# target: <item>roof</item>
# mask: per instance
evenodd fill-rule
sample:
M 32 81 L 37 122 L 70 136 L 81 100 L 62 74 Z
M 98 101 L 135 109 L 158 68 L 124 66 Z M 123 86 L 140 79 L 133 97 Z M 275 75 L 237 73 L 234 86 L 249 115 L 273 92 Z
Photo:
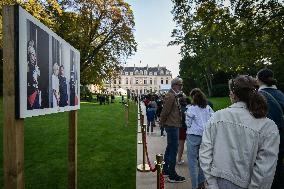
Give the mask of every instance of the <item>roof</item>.
M 140 73 L 141 69 L 143 71 L 143 75 L 145 75 L 144 72 L 147 71 L 147 74 L 148 76 L 151 71 L 153 76 L 155 71 L 158 74 L 156 75 L 171 75 L 171 71 L 170 71 L 164 67 L 156 66 L 158 67 L 147 67 L 149 66 L 143 67 L 137 67 L 133 66 L 135 67 L 124 67 L 122 71 L 122 74 L 125 74 L 125 72 L 128 72 L 129 75 L 129 72 L 133 72 L 133 75 L 135 75 L 135 71 L 136 72 Z M 161 73 L 162 71 L 162 74 Z M 166 74 L 167 73 L 169 74 Z

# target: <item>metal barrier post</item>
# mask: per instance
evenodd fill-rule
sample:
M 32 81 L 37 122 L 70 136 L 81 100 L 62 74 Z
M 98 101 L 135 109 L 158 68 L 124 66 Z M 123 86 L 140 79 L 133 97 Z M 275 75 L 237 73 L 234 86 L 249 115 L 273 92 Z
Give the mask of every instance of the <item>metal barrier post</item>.
M 161 181 L 161 175 L 163 168 L 163 154 L 157 154 L 156 156 L 156 160 L 155 164 L 156 162 L 157 177 L 157 189 L 161 189 L 161 184 L 160 179 Z
M 150 168 L 148 164 L 146 164 L 145 159 L 145 153 L 146 143 L 145 143 L 146 141 L 144 140 L 146 133 L 146 126 L 144 123 L 142 126 L 142 135 L 143 151 L 142 153 L 143 157 L 143 161 L 142 161 L 143 163 L 138 165 L 137 168 L 138 171 L 145 172 L 149 172 L 150 170 Z

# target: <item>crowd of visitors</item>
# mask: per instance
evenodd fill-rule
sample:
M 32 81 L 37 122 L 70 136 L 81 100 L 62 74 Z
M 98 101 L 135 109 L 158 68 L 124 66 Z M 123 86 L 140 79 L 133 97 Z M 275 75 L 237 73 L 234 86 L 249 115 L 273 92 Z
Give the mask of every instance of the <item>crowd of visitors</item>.
M 232 105 L 227 108 L 214 112 L 212 103 L 208 101 L 201 89 L 197 88 L 191 90 L 188 97 L 182 92 L 183 82 L 181 78 L 174 78 L 171 83 L 171 88 L 167 94 L 163 95 L 153 95 L 141 96 L 147 110 L 147 131 L 152 133 L 155 126 L 155 122 L 159 123 L 162 137 L 166 131 L 167 141 L 164 157 L 163 175 L 168 176 L 168 182 L 178 183 L 186 181 L 185 177 L 177 174 L 176 168 L 176 164 L 184 164 L 182 157 L 184 150 L 184 145 L 186 140 L 188 166 L 191 180 L 190 184 L 192 189 L 240 189 L 245 188 L 250 189 L 284 189 L 284 146 L 284 121 L 283 117 L 284 105 L 284 95 L 276 86 L 277 83 L 274 77 L 272 70 L 265 68 L 258 72 L 256 78 L 245 75 L 240 75 L 228 81 L 228 84 Z

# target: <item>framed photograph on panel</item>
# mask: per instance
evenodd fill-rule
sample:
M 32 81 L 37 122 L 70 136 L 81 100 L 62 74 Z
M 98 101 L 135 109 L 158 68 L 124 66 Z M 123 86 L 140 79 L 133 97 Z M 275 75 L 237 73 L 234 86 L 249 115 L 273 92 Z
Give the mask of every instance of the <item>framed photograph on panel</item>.
M 22 8 L 17 5 L 17 11 L 15 11 L 16 21 L 15 28 L 17 37 L 16 54 L 16 63 L 17 73 L 16 90 L 18 95 L 16 95 L 17 108 L 16 115 L 17 118 L 23 118 L 73 110 L 76 110 L 80 108 L 80 52 L 61 38 Z

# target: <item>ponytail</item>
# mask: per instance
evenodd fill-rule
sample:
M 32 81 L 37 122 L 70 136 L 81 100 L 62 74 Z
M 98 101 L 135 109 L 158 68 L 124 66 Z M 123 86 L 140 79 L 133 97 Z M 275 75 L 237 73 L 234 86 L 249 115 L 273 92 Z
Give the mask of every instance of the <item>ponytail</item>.
M 248 102 L 246 102 L 247 106 L 248 109 L 255 118 L 263 118 L 267 116 L 268 109 L 267 104 L 264 97 L 261 94 L 254 90 L 254 91 L 249 93 Z
M 257 92 L 256 87 L 257 89 L 257 84 L 255 79 L 249 76 L 241 75 L 240 75 L 236 77 L 236 78 L 229 81 L 229 87 L 232 92 L 237 96 L 239 100 L 245 102 L 250 113 L 256 118 L 262 118 L 266 117 L 268 110 L 267 104 L 265 99 L 261 94 Z

